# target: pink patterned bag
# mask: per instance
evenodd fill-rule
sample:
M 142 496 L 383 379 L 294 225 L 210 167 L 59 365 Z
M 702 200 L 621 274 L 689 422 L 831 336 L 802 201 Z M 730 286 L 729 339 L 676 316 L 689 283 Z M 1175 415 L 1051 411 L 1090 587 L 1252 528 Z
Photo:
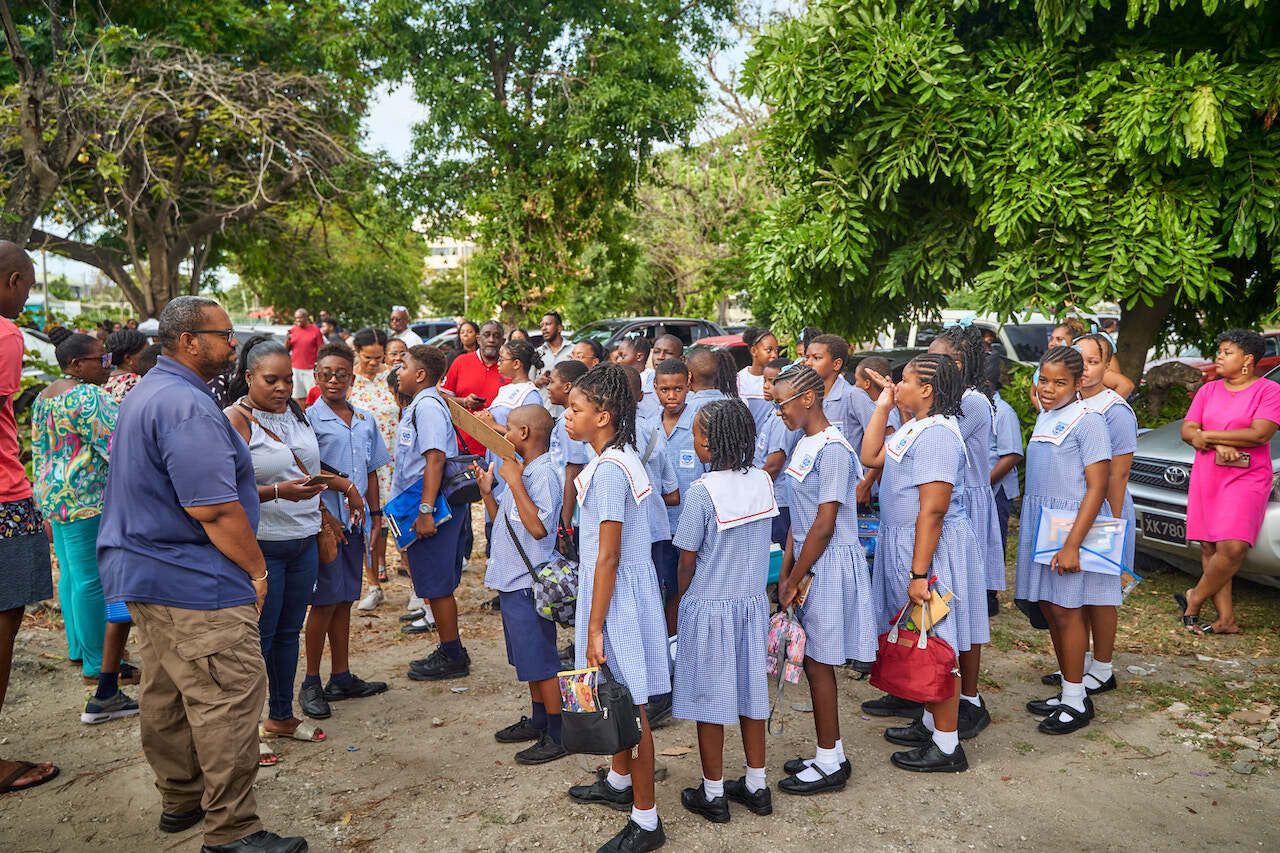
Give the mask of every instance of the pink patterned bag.
M 803 663 L 806 638 L 803 629 L 790 611 L 780 611 L 771 618 L 768 639 L 768 653 L 767 672 L 772 677 L 777 677 L 781 670 L 782 680 L 794 684 L 799 682 L 803 672 Z

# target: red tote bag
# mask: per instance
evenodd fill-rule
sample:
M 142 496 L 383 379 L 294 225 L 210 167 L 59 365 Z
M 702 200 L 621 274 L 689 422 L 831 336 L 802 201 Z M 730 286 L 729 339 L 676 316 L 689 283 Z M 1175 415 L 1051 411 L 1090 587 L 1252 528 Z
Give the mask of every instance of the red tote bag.
M 928 626 L 922 625 L 923 630 L 918 633 L 899 628 L 899 622 L 910 603 L 910 599 L 895 617 L 890 630 L 879 636 L 877 656 L 870 677 L 871 685 L 897 698 L 924 703 L 940 702 L 951 698 L 956 690 L 957 654 L 950 644 L 941 638 L 928 636 Z M 921 622 L 927 621 L 929 608 L 923 606 Z

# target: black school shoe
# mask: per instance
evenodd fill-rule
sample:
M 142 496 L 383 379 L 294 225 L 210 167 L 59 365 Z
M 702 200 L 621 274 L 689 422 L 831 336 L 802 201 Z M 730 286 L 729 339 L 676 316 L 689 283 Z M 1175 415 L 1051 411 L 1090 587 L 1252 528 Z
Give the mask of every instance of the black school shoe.
M 1086 685 L 1086 694 L 1090 696 L 1111 691 L 1117 689 L 1118 685 L 1115 676 L 1114 671 L 1107 681 L 1103 682 L 1086 673 L 1085 677 L 1092 679 L 1100 685 L 1095 688 Z M 1042 684 L 1049 686 L 1056 686 L 1060 688 L 1062 683 L 1062 679 L 1060 671 L 1040 677 Z
M 470 662 L 469 654 L 464 649 L 461 657 L 455 660 L 448 657 L 438 646 L 430 655 L 423 659 L 411 661 L 409 667 L 408 676 L 411 680 L 422 681 L 442 680 L 468 676 L 470 672 L 469 666 Z
M 652 831 L 645 830 L 633 821 L 629 820 L 620 832 L 598 849 L 597 853 L 641 853 L 658 849 L 666 843 L 666 836 L 660 819 L 656 829 Z
M 220 845 L 203 845 L 200 853 L 250 853 L 257 850 L 263 853 L 305 853 L 308 849 L 307 841 L 301 837 L 283 837 L 269 831 L 261 830 L 236 841 Z
M 728 823 L 731 817 L 727 799 L 724 795 L 713 798 L 708 798 L 702 785 L 696 787 L 686 788 L 681 791 L 681 802 L 685 809 L 704 818 L 713 823 Z
M 331 679 L 324 687 L 324 697 L 327 701 L 332 702 L 356 698 L 364 698 L 386 692 L 388 688 L 387 683 L 379 681 L 365 681 L 351 674 L 350 681 L 343 685 L 339 685 Z
M 300 690 L 298 698 L 302 712 L 308 717 L 314 719 L 328 719 L 331 715 L 331 709 L 325 695 L 325 691 L 321 685 L 317 684 L 303 684 Z
M 202 808 L 197 808 L 191 811 L 176 813 L 162 812 L 159 822 L 159 830 L 166 833 L 178 833 L 190 828 L 201 822 L 206 814 Z
M 1052 714 L 1061 706 L 1061 692 L 1054 697 L 1042 700 L 1031 700 L 1026 705 L 1027 710 L 1034 715 L 1044 717 Z M 1091 719 L 1094 714 L 1094 706 L 1086 695 L 1085 706 L 1085 712 Z M 1072 711 L 1077 715 L 1081 713 Z
M 861 705 L 862 712 L 872 716 L 887 717 L 904 717 L 910 719 L 921 718 L 925 707 L 922 703 L 912 702 L 886 694 L 878 699 L 865 701 Z
M 798 775 L 791 775 L 781 780 L 778 785 L 779 790 L 792 795 L 807 796 L 833 791 L 840 791 L 846 786 L 848 775 L 841 769 L 832 774 L 828 774 L 815 764 L 811 768 L 821 775 L 818 780 L 808 782 L 799 780 Z
M 577 802 L 588 804 L 601 804 L 620 811 L 628 811 L 632 808 L 634 801 L 633 789 L 629 787 L 621 791 L 613 788 L 607 781 L 607 772 L 601 772 L 595 782 L 589 785 L 583 785 L 571 786 L 568 790 L 569 797 Z
M 983 698 L 979 697 L 980 706 L 975 706 L 962 698 L 959 704 L 958 721 L 958 731 L 960 739 L 965 740 L 974 738 L 986 728 L 991 722 L 991 718 Z
M 968 769 L 967 759 L 962 746 L 958 745 L 952 754 L 946 755 L 931 739 L 929 743 L 908 751 L 896 752 L 890 756 L 891 763 L 898 768 L 914 772 L 962 772 Z
M 536 744 L 518 752 L 514 756 L 517 763 L 524 765 L 535 765 L 542 764 L 565 757 L 569 754 L 563 745 L 552 740 L 549 733 L 543 732 Z
M 753 793 L 749 792 L 746 786 L 745 776 L 735 780 L 726 780 L 725 785 L 725 795 L 727 799 L 745 806 L 753 813 L 760 816 L 766 816 L 772 813 L 771 791 L 767 785 L 763 788 Z
M 784 772 L 789 775 L 796 775 L 800 773 L 810 765 L 815 760 L 799 757 L 789 760 L 783 764 L 783 768 Z M 851 763 L 847 758 L 839 764 L 841 771 L 845 773 L 846 777 L 851 777 Z
M 516 743 L 528 741 L 537 741 L 545 734 L 545 730 L 536 727 L 527 716 L 522 715 L 520 720 L 496 732 L 494 736 L 496 741 L 500 743 Z
M 1045 734 L 1054 735 L 1063 735 L 1072 733 L 1089 725 L 1095 714 L 1092 701 L 1086 697 L 1084 701 L 1085 707 L 1084 713 L 1068 706 L 1058 705 L 1038 726 L 1038 731 Z

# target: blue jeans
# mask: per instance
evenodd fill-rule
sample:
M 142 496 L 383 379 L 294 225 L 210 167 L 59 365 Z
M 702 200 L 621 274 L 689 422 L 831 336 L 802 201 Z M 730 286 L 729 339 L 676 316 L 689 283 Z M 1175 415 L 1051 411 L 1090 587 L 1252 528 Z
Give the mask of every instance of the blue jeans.
M 276 720 L 291 720 L 294 685 L 299 655 L 299 638 L 318 573 L 318 557 L 315 535 L 298 540 L 278 541 L 258 541 L 267 564 L 268 587 L 259 621 L 262 652 L 268 677 L 268 696 L 269 718 Z

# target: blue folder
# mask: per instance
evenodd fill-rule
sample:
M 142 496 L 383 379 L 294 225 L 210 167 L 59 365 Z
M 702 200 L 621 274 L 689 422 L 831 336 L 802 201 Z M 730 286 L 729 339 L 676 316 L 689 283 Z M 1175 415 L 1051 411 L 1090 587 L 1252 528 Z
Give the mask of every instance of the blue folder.
M 419 514 L 423 483 L 419 480 L 384 504 L 384 514 L 387 519 L 397 547 L 404 551 L 419 539 L 413 529 L 413 525 Z M 434 507 L 433 517 L 437 526 L 444 525 L 452 516 L 452 511 L 442 494 L 438 494 Z

